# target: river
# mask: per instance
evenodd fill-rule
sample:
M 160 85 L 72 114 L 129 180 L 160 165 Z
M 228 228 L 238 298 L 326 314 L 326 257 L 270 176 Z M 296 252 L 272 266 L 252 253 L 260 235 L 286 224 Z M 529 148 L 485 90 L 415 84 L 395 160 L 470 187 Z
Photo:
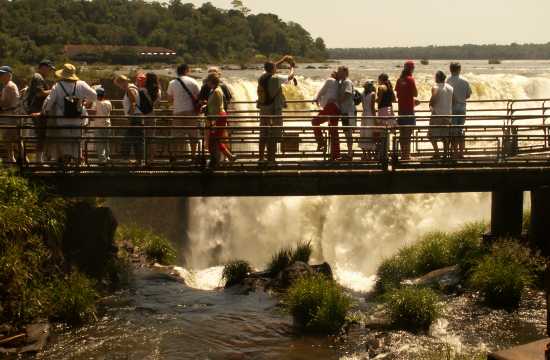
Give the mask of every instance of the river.
M 352 293 L 360 310 L 371 311 L 374 305 L 365 302 L 363 294 L 373 287 L 375 270 L 384 257 L 392 255 L 402 246 L 413 243 L 423 233 L 433 230 L 452 230 L 467 221 L 487 219 L 490 212 L 489 194 L 437 194 L 363 196 L 357 197 L 229 198 L 191 199 L 185 258 L 188 269 L 179 269 L 183 282 L 146 269 L 138 269 L 129 288 L 101 301 L 98 322 L 76 330 L 57 327 L 48 349 L 38 358 L 49 359 L 365 359 L 373 358 L 410 359 L 426 351 L 444 352 L 448 349 L 466 354 L 496 349 L 544 337 L 545 317 L 542 294 L 531 293 L 517 313 L 494 311 L 478 306 L 474 298 L 467 295 L 446 299 L 446 314 L 427 335 L 417 336 L 401 332 L 379 333 L 355 326 L 345 338 L 305 337 L 294 333 L 290 317 L 283 312 L 274 299 L 263 293 L 244 296 L 218 290 L 223 261 L 237 258 L 248 260 L 257 268 L 263 267 L 277 248 L 306 240 L 314 244 L 314 261 L 327 261 L 332 265 L 338 281 Z M 506 61 L 500 65 L 488 65 L 486 61 L 463 61 L 463 74 L 472 84 L 475 99 L 524 99 L 550 97 L 550 61 Z M 375 78 L 382 71 L 398 77 L 400 60 L 343 61 L 350 69 L 352 79 L 358 83 Z M 330 70 L 306 69 L 303 64 L 298 73 L 299 85 L 285 90 L 289 99 L 312 99 Z M 253 100 L 256 87 L 254 80 L 261 71 L 227 71 L 224 75 L 237 100 Z M 435 71 L 448 69 L 447 61 L 433 61 L 427 66 L 418 66 L 416 76 L 422 99 L 427 99 Z M 384 351 L 376 354 L 368 351 L 373 342 L 385 342 Z M 159 72 L 170 73 L 170 68 Z

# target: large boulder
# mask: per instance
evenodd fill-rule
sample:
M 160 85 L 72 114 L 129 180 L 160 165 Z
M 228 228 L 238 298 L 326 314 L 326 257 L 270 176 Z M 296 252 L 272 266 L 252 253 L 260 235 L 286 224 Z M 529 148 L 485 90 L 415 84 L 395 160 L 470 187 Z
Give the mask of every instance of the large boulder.
M 75 266 L 85 273 L 96 278 L 104 278 L 109 270 L 109 263 L 115 259 L 117 251 L 115 244 L 115 232 L 118 225 L 113 213 L 110 208 L 102 207 L 98 207 L 90 202 L 82 201 L 73 204 L 67 211 L 67 218 L 65 231 L 62 246 L 63 254 L 70 264 Z
M 460 271 L 459 266 L 456 265 L 436 270 L 429 273 L 420 277 L 414 279 L 404 280 L 402 284 L 407 285 L 425 286 L 435 288 L 439 290 L 446 291 L 453 291 L 457 289 L 462 281 L 462 277 Z
M 313 275 L 314 271 L 311 266 L 303 262 L 297 261 L 283 270 L 281 273 L 280 282 L 281 287 L 286 288 L 290 287 L 293 284 L 299 279 L 304 277 Z
M 318 274 L 323 275 L 330 279 L 333 279 L 333 273 L 330 265 L 326 262 L 323 263 L 318 265 L 312 265 L 311 268 L 313 269 L 314 273 Z

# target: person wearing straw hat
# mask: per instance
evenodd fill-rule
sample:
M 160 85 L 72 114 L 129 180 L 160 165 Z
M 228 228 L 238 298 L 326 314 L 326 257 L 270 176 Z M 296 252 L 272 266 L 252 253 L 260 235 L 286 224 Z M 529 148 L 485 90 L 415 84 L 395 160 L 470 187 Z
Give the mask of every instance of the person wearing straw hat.
M 64 128 L 48 130 L 48 137 L 52 139 L 53 144 L 52 155 L 61 162 L 66 163 L 74 161 L 77 165 L 80 157 L 80 142 L 83 110 L 84 106 L 84 102 L 93 102 L 97 100 L 97 93 L 87 83 L 79 79 L 76 73 L 76 67 L 71 64 L 66 64 L 60 69 L 54 73 L 59 80 L 54 86 L 45 101 L 43 109 L 43 114 L 56 116 L 55 122 L 55 126 Z
M 7 115 L 14 115 L 19 103 L 19 91 L 17 85 L 12 81 L 13 73 L 11 66 L 2 66 L 0 69 L 0 82 L 3 86 L 0 96 L 0 114 Z M 2 130 L 0 136 L 1 144 L 7 148 L 6 150 L 7 156 L 2 159 L 10 163 L 15 163 L 17 159 L 15 155 L 18 147 L 18 130 L 15 128 Z M 13 126 L 17 125 L 17 120 L 14 118 L 0 118 L 0 125 L 4 125 Z M 3 144 L 8 143 L 8 146 Z

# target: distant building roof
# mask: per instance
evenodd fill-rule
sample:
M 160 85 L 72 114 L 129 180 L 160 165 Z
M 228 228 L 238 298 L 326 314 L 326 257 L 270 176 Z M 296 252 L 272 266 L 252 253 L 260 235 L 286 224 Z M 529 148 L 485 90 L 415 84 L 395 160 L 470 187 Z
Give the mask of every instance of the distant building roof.
M 133 46 L 104 45 L 103 45 L 64 45 L 64 53 L 70 58 L 74 58 L 81 55 L 90 54 L 105 53 L 121 51 L 133 51 L 138 56 L 173 56 L 177 55 L 177 51 L 161 47 Z

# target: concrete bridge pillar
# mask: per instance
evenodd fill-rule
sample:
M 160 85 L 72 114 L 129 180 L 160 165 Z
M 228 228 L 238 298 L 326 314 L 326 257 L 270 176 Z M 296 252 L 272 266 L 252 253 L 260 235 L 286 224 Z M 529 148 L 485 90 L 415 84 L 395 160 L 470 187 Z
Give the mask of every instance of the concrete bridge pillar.
M 523 191 L 517 190 L 507 190 L 503 191 L 496 191 L 492 193 L 491 222 L 491 235 L 493 239 L 501 237 L 517 237 L 522 234 L 523 218 L 523 204 L 524 196 Z
M 529 232 L 529 239 L 530 243 L 540 249 L 546 257 L 550 257 L 550 187 L 544 187 L 531 191 L 531 214 Z
M 531 191 L 531 214 L 528 238 L 531 245 L 541 250 L 542 254 L 548 259 L 550 258 L 550 187 L 544 187 Z M 547 259 L 547 264 L 544 281 L 545 285 L 547 305 L 547 334 L 550 335 L 550 272 Z

